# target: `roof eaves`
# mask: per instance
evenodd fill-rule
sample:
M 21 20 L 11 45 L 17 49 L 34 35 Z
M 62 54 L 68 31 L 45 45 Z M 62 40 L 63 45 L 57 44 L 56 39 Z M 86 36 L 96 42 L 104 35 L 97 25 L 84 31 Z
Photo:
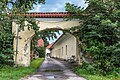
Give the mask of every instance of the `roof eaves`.
M 51 48 L 57 43 L 55 42 L 59 42 L 57 41 L 62 37 L 63 37 L 64 34 L 62 34 L 54 43 L 51 47 Z

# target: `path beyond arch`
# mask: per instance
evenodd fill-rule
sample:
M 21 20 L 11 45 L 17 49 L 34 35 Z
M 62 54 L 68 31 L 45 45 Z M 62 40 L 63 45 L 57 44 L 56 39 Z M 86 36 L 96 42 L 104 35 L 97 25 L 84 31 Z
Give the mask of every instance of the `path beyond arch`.
M 70 68 L 70 66 L 67 62 L 59 60 L 58 60 L 51 58 L 46 58 L 42 65 L 39 69 L 35 74 L 31 75 L 28 77 L 23 78 L 20 80 L 87 80 L 85 78 L 77 76 L 72 70 L 72 68 Z

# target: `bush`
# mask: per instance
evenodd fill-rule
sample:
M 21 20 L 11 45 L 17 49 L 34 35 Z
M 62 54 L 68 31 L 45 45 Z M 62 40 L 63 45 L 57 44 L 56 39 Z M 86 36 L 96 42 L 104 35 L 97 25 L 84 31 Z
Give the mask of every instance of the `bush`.
M 115 71 L 114 70 L 120 67 L 120 0 L 100 0 L 87 0 L 88 4 L 88 7 L 85 9 L 82 8 L 73 4 L 67 3 L 66 5 L 66 9 L 68 12 L 72 12 L 76 14 L 72 16 L 71 15 L 70 19 L 78 19 L 84 22 L 79 25 L 80 26 L 73 27 L 68 30 L 71 33 L 80 41 L 81 41 L 80 48 L 82 47 L 81 51 L 85 54 L 91 54 L 93 58 L 93 63 L 89 64 L 88 65 L 88 66 L 85 65 L 86 68 L 90 71 L 94 70 L 94 67 L 96 71 L 104 75 L 106 75 L 110 72 L 112 71 L 117 72 Z M 116 74 L 118 73 L 114 73 Z M 82 15 L 79 15 L 80 14 Z M 86 14 L 88 15 L 85 15 Z
M 102 46 L 99 42 L 97 45 L 92 45 L 92 47 L 84 47 L 84 50 L 87 55 L 87 51 L 88 53 L 92 53 L 93 57 L 93 62 L 89 64 L 83 64 L 84 67 L 88 70 L 93 72 L 94 74 L 96 70 L 97 72 L 95 73 L 100 73 L 104 75 L 106 75 L 110 72 L 115 70 L 115 69 L 119 68 L 120 64 L 119 65 L 120 61 L 120 56 L 118 48 L 117 49 L 118 43 L 117 45 L 109 46 L 105 46 L 103 43 Z
M 43 47 L 36 47 L 36 53 L 39 53 L 39 57 L 42 58 L 46 57 L 45 56 L 45 48 Z
M 118 74 L 116 77 L 116 71 L 114 75 L 114 72 L 112 72 L 109 74 L 105 76 L 102 75 L 98 73 L 94 74 L 93 73 L 94 70 L 97 71 L 97 70 L 93 69 L 94 68 L 90 66 L 92 65 L 89 66 L 87 64 L 85 68 L 85 65 L 83 69 L 83 66 L 79 66 L 75 68 L 75 72 L 80 76 L 84 77 L 88 80 L 119 80 L 120 79 L 120 75 Z M 86 68 L 87 67 L 89 68 Z M 118 70 L 118 69 L 117 68 L 117 70 Z M 120 72 L 120 69 L 119 70 Z M 92 72 L 92 70 L 93 70 L 93 71 Z M 100 71 L 98 71 L 98 72 L 99 72 Z
M 14 62 L 13 61 L 13 57 L 14 53 L 13 48 L 13 35 L 11 31 L 12 31 L 12 25 L 9 25 L 12 23 L 5 21 L 7 22 L 4 22 L 9 24 L 5 24 L 3 25 L 2 23 L 1 28 L 2 26 L 3 30 L 0 29 L 0 64 L 5 65 L 3 64 L 7 65 L 11 65 L 12 66 Z

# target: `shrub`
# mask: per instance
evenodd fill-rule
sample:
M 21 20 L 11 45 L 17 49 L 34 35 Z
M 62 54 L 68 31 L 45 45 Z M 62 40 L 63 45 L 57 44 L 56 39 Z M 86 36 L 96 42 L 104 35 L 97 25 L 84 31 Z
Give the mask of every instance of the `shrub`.
M 82 44 L 80 44 L 80 49 L 82 46 L 82 49 L 81 49 L 84 54 L 92 54 L 93 58 L 93 63 L 89 64 L 88 65 L 88 66 L 85 65 L 86 68 L 91 71 L 91 70 L 95 68 L 95 70 L 104 75 L 106 75 L 110 72 L 112 71 L 116 72 L 114 70 L 120 67 L 120 0 L 86 0 L 87 4 L 88 2 L 88 7 L 85 9 L 82 8 L 73 4 L 67 3 L 66 5 L 66 9 L 68 12 L 72 12 L 76 15 L 71 16 L 70 19 L 79 19 L 82 23 L 78 26 L 70 28 L 68 31 L 74 35 Z

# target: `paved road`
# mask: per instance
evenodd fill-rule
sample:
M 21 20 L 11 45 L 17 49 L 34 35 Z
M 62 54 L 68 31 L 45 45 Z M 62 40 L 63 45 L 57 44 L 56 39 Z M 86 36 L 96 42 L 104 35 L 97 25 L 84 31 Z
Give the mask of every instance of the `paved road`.
M 42 65 L 36 73 L 36 74 L 31 75 L 28 77 L 23 78 L 20 80 L 87 80 L 83 78 L 78 76 L 74 73 L 72 71 L 69 67 L 68 69 L 68 65 L 70 67 L 65 61 L 58 60 L 51 58 L 46 58 Z

